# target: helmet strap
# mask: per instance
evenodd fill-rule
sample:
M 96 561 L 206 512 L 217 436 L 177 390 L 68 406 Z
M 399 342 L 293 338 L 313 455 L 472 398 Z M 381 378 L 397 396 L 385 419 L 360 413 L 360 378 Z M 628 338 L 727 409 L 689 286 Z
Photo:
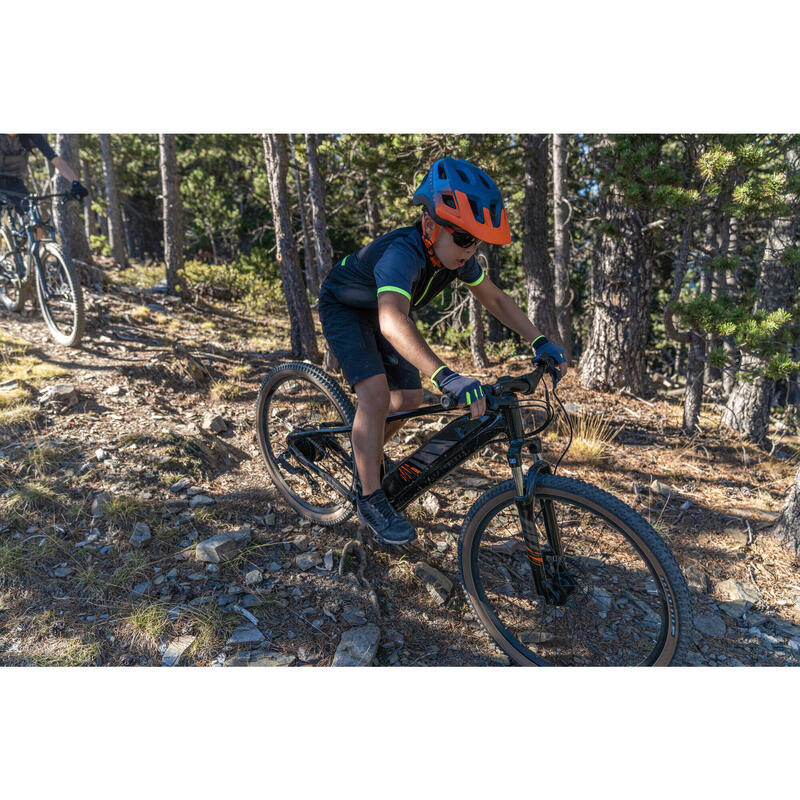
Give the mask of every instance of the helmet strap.
M 425 232 L 424 217 L 421 227 L 421 238 L 431 261 L 436 268 L 440 268 L 443 266 L 440 260 L 436 256 L 434 252 L 433 246 L 438 236 L 440 229 L 439 224 L 434 221 L 434 230 L 431 239 L 428 239 Z

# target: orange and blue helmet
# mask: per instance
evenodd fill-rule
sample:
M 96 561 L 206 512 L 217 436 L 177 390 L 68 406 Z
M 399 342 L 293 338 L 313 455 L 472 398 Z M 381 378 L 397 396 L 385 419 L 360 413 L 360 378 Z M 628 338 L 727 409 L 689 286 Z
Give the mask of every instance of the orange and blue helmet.
M 434 162 L 412 199 L 413 204 L 422 205 L 439 225 L 455 226 L 490 244 L 510 244 L 511 237 L 505 208 L 502 197 L 497 187 L 487 173 L 465 160 L 446 157 Z

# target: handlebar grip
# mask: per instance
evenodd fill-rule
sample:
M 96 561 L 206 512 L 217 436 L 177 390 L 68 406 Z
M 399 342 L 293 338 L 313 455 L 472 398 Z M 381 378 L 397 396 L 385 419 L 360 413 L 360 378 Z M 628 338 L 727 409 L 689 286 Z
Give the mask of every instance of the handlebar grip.
M 443 394 L 440 399 L 441 406 L 445 410 L 450 410 L 458 406 L 458 398 L 451 394 Z

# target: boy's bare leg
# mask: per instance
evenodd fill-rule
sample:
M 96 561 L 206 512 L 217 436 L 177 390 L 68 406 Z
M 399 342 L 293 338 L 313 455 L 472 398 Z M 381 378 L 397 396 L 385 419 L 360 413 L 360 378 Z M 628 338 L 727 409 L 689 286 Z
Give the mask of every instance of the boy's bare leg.
M 422 403 L 423 397 L 421 388 L 411 390 L 395 390 L 390 392 L 390 404 L 388 412 L 390 414 L 406 411 L 418 408 Z M 409 420 L 400 420 L 386 424 L 384 435 L 384 445 Z
M 386 376 L 382 374 L 373 376 L 357 383 L 354 388 L 358 401 L 352 432 L 352 444 L 363 496 L 380 489 L 379 471 L 383 450 L 383 438 L 386 416 L 390 406 L 391 399 Z

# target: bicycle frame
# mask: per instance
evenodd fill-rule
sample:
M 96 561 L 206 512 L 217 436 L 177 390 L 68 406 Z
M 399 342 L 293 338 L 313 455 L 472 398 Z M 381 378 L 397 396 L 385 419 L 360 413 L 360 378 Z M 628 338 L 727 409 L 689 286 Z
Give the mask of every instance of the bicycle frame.
M 516 489 L 515 503 L 519 514 L 527 556 L 532 572 L 537 592 L 549 603 L 562 604 L 574 586 L 568 575 L 560 573 L 551 563 L 545 563 L 534 520 L 535 492 L 538 474 L 550 472 L 550 465 L 540 458 L 542 444 L 533 436 L 548 425 L 553 417 L 549 414 L 544 424 L 526 436 L 517 397 L 510 393 L 500 393 L 498 397 L 487 392 L 487 409 L 485 414 L 475 419 L 465 414 L 453 420 L 402 461 L 383 478 L 382 486 L 390 503 L 397 511 L 402 509 L 490 442 L 504 436 L 509 440 L 507 458 Z M 302 454 L 295 444 L 304 438 L 314 442 L 314 437 L 349 434 L 353 426 L 336 426 L 293 432 L 287 436 L 288 449 L 306 471 L 310 470 L 348 500 L 355 502 L 355 495 L 328 473 Z M 540 501 L 550 553 L 557 559 L 562 553 L 559 531 L 551 503 Z M 432 405 L 387 416 L 387 423 L 442 412 L 442 405 Z M 525 477 L 522 466 L 522 449 L 526 443 L 535 460 Z M 545 370 L 542 366 L 532 382 L 527 383 L 532 393 Z

